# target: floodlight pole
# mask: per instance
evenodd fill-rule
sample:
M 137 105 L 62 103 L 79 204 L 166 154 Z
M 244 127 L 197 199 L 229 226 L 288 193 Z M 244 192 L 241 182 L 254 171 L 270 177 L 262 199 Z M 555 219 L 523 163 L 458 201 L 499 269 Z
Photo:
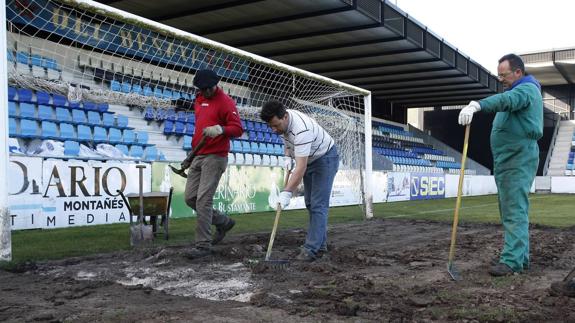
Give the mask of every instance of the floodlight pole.
M 10 215 L 8 205 L 8 182 L 7 178 L 8 172 L 9 154 L 8 145 L 9 131 L 8 98 L 7 91 L 8 87 L 7 60 L 6 16 L 6 0 L 0 0 L 0 20 L 1 24 L 0 31 L 0 106 L 5 107 L 0 110 L 0 178 L 2 181 L 0 184 L 0 261 L 11 261 L 12 257 L 11 244 L 11 236 Z
M 372 96 L 371 93 L 364 96 L 364 118 L 365 150 L 365 171 L 364 182 L 365 214 L 366 219 L 369 219 L 373 217 L 373 187 L 372 164 L 372 117 L 371 100 Z

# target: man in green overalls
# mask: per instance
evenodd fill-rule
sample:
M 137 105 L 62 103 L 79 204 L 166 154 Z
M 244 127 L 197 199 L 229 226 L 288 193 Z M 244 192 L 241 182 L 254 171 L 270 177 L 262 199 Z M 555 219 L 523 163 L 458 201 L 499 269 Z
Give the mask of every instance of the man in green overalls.
M 494 166 L 493 170 L 498 191 L 499 211 L 504 230 L 504 245 L 498 262 L 493 264 L 489 272 L 492 276 L 503 276 L 521 272 L 529 268 L 529 219 L 528 214 L 529 204 L 528 195 L 538 168 L 539 158 L 539 150 L 537 141 L 543 134 L 543 108 L 540 84 L 534 77 L 525 73 L 524 64 L 519 56 L 512 54 L 504 55 L 499 61 L 498 69 L 498 77 L 505 87 L 505 92 L 488 97 L 479 101 L 472 101 L 459 113 L 459 124 L 464 125 L 470 124 L 474 113 L 479 111 L 492 113 L 497 112 L 492 127 L 490 140 L 494 161 Z

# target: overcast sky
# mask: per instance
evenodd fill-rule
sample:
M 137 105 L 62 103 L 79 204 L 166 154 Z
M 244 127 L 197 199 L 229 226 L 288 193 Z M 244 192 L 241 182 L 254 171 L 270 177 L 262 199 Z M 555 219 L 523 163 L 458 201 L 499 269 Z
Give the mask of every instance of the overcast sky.
M 496 75 L 497 60 L 505 54 L 510 53 L 522 54 L 528 52 L 552 49 L 575 47 L 575 1 L 571 0 L 462 0 L 391 0 L 391 2 L 424 25 L 430 30 L 469 57 Z

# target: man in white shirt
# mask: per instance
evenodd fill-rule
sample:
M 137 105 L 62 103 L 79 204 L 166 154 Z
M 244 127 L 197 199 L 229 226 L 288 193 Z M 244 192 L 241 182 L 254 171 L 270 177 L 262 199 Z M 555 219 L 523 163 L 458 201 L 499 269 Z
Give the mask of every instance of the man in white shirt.
M 260 118 L 269 125 L 274 132 L 282 136 L 285 154 L 288 158 L 286 165 L 293 165 L 293 157 L 295 161 L 295 166 L 288 182 L 279 196 L 278 201 L 282 209 L 289 205 L 292 194 L 303 179 L 304 185 L 304 200 L 310 216 L 309 225 L 305 243 L 297 259 L 305 261 L 313 261 L 322 256 L 327 250 L 327 228 L 329 204 L 333 182 L 339 166 L 339 157 L 333 138 L 313 119 L 299 111 L 288 109 L 279 101 L 267 101 L 260 112 Z M 287 166 L 288 170 L 294 166 Z

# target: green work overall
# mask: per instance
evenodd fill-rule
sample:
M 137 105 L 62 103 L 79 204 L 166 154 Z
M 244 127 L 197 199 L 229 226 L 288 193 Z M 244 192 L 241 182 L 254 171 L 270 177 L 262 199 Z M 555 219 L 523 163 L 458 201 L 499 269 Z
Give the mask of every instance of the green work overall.
M 538 168 L 539 158 L 539 149 L 537 143 L 543 132 L 543 108 L 542 99 L 539 88 L 534 83 L 523 83 L 506 92 L 489 97 L 480 101 L 481 111 L 488 112 L 497 112 L 493 124 L 490 141 L 494 160 L 494 173 L 498 194 L 500 216 L 504 229 L 504 246 L 500 256 L 500 262 L 507 265 L 517 273 L 529 268 L 529 204 L 528 195 Z

